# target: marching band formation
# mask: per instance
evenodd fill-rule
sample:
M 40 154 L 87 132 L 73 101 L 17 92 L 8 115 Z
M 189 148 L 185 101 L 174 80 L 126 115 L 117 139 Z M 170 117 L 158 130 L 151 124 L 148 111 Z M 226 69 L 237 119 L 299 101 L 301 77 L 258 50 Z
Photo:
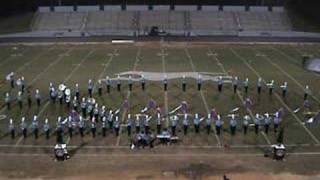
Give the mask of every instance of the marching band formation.
M 115 110 L 97 103 L 93 96 L 96 87 L 99 96 L 103 96 L 103 89 L 106 87 L 107 94 L 111 92 L 113 82 L 108 76 L 105 81 L 99 80 L 95 85 L 92 80 L 88 80 L 88 97 L 81 95 L 79 84 L 75 84 L 73 91 L 64 84 L 61 84 L 56 88 L 53 83 L 49 83 L 49 98 L 52 104 L 58 103 L 67 107 L 69 114 L 65 117 L 56 117 L 56 123 L 55 128 L 47 117 L 40 121 L 37 115 L 34 115 L 31 121 L 31 125 L 27 124 L 26 118 L 22 116 L 20 124 L 15 124 L 13 119 L 9 118 L 9 130 L 12 138 L 15 138 L 17 130 L 22 133 L 23 137 L 27 137 L 30 129 L 36 139 L 38 138 L 41 131 L 45 134 L 46 139 L 49 139 L 52 132 L 56 132 L 59 142 L 65 133 L 69 134 L 70 139 L 77 131 L 82 138 L 87 130 L 91 131 L 92 137 L 96 137 L 98 131 L 104 138 L 108 131 L 114 133 L 117 137 L 121 132 L 121 127 L 125 127 L 128 135 L 130 137 L 134 130 L 136 134 L 150 134 L 152 121 L 156 126 L 156 134 L 163 135 L 177 136 L 177 130 L 180 126 L 186 136 L 192 128 L 197 135 L 203 128 L 208 135 L 213 131 L 218 135 L 222 135 L 222 129 L 225 128 L 224 122 L 228 122 L 230 134 L 233 136 L 236 135 L 238 129 L 242 128 L 243 134 L 247 134 L 250 129 L 254 129 L 254 133 L 258 135 L 262 129 L 267 135 L 271 128 L 276 133 L 283 118 L 283 110 L 281 107 L 277 112 L 271 113 L 265 112 L 261 114 L 256 113 L 254 117 L 248 113 L 241 117 L 238 112 L 241 108 L 236 108 L 232 110 L 226 115 L 221 115 L 213 108 L 209 114 L 203 116 L 197 113 L 193 114 L 188 113 L 188 103 L 184 101 L 179 104 L 176 108 L 167 113 L 163 113 L 153 100 L 149 101 L 145 108 L 141 110 L 138 114 L 128 114 L 122 119 L 120 112 L 129 108 L 129 103 L 126 99 L 120 108 Z M 11 88 L 17 88 L 18 92 L 15 98 L 9 92 L 5 93 L 5 103 L 9 112 L 14 101 L 16 101 L 20 109 L 22 109 L 26 97 L 28 106 L 31 107 L 35 100 L 36 106 L 41 107 L 44 99 L 42 94 L 39 89 L 35 89 L 33 97 L 29 91 L 26 92 L 25 79 L 21 77 L 15 80 L 13 72 L 6 77 L 10 84 Z M 249 94 L 249 80 L 247 77 L 242 83 L 238 77 L 234 77 L 232 81 L 233 92 L 237 93 L 242 85 L 245 93 Z M 269 95 L 272 95 L 276 86 L 274 80 L 267 83 L 259 78 L 256 85 L 258 95 L 262 93 L 263 84 L 267 85 Z M 223 92 L 224 83 L 223 76 L 218 76 L 217 88 L 219 92 Z M 284 82 L 280 87 L 282 91 L 282 97 L 286 98 L 288 87 L 288 83 Z M 244 101 L 245 112 L 249 112 L 252 103 L 248 96 Z M 200 74 L 197 80 L 197 88 L 200 92 L 203 83 Z M 307 102 L 308 95 L 311 93 L 309 87 L 306 86 L 303 99 Z M 187 91 L 187 83 L 184 75 L 182 78 L 182 91 Z M 164 76 L 163 83 L 163 90 L 168 91 L 168 79 Z M 146 91 L 146 82 L 143 77 L 140 82 L 142 91 Z M 116 87 L 117 91 L 121 91 L 121 82 L 119 76 L 116 82 Z M 132 81 L 128 81 L 129 91 L 132 91 Z

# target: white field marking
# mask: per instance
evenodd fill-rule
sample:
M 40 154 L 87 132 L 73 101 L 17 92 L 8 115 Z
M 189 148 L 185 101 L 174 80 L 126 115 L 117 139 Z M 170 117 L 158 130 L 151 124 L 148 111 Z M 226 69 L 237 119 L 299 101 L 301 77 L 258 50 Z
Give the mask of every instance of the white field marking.
M 228 72 L 225 70 L 224 66 L 218 58 L 217 56 L 213 56 L 217 63 L 219 65 L 223 72 L 227 74 L 228 76 Z M 268 144 L 271 144 L 271 142 L 267 136 L 263 131 L 260 131 L 260 133 L 261 133 Z M 237 91 L 237 95 L 241 101 L 242 103 L 243 104 L 244 104 L 244 100 L 242 95 L 240 93 L 238 89 Z M 249 109 L 247 109 L 247 111 L 253 120 L 255 118 L 251 110 Z M 213 54 L 212 50 L 209 48 L 208 47 L 209 51 L 209 54 Z
M 277 64 L 273 62 L 272 61 L 270 57 L 266 56 L 260 56 L 263 58 L 269 62 L 269 63 L 275 67 L 281 72 L 285 75 L 295 83 L 304 91 L 304 89 L 305 89 L 303 85 L 299 82 L 292 76 L 288 73 L 282 68 Z M 320 103 L 320 100 L 318 98 L 311 94 L 310 96 L 319 103 Z
M 277 49 L 272 46 L 271 48 L 275 50 L 276 51 L 277 51 L 288 59 L 292 60 L 292 61 L 297 63 L 295 60 L 295 58 L 289 55 L 280 49 Z M 301 50 L 297 48 L 293 48 L 294 51 L 298 52 L 301 56 L 305 54 L 307 53 L 301 51 Z M 310 73 L 314 75 L 319 77 L 320 75 L 320 74 L 317 73 L 312 71 L 309 71 Z
M 136 55 L 134 64 L 133 69 L 133 71 L 136 71 L 136 69 L 140 60 L 141 48 L 142 47 L 139 47 L 137 52 Z M 119 146 L 120 144 L 122 129 L 123 126 L 120 126 L 119 131 L 119 135 L 117 139 L 116 146 Z M 121 124 L 125 121 L 125 120 L 127 112 L 127 110 L 126 108 L 122 114 L 121 119 L 120 125 Z M 131 97 L 131 92 L 128 90 L 126 98 L 129 102 L 130 95 Z
M 193 60 L 191 56 L 187 47 L 185 48 L 184 49 L 185 53 L 188 58 L 193 72 L 196 72 L 196 70 L 195 66 L 193 62 Z M 199 92 L 203 103 L 205 107 L 207 114 L 211 113 L 210 112 L 210 110 L 207 102 L 202 90 L 199 91 L 201 92 Z M 213 128 L 216 140 L 217 140 L 217 146 L 220 147 L 221 147 L 221 142 L 217 134 L 216 135 L 216 131 L 215 128 Z
M 22 65 L 14 71 L 12 71 L 16 73 L 19 72 L 29 65 L 34 61 L 40 58 L 40 57 L 53 49 L 54 49 L 54 46 L 40 53 L 35 57 L 31 60 L 29 61 L 28 61 Z M 0 84 L 0 88 L 5 84 L 4 82 L 4 84 Z M 1 63 L 0 67 L 2 65 Z
M 49 99 L 42 107 L 37 115 L 37 117 L 40 117 L 42 114 L 46 109 L 50 103 Z M 63 83 L 67 82 L 70 79 L 74 73 L 74 72 L 81 66 L 76 66 L 67 77 L 68 78 L 64 79 Z M 95 51 L 93 50 L 91 50 L 88 54 L 81 59 L 80 65 Z M 23 138 L 23 136 L 21 136 L 18 141 L 17 141 L 15 145 L 17 145 L 15 146 L 19 145 Z
M 10 56 L 6 58 L 5 59 L 5 60 L 0 63 L 0 66 L 2 66 L 8 62 L 13 58 L 17 58 L 22 56 L 12 56 L 12 54 L 10 54 Z M 27 52 L 28 49 L 24 49 L 20 54 L 22 55 L 26 52 Z
M 165 57 L 168 56 L 168 53 L 165 53 L 165 51 L 163 47 L 161 47 L 161 52 L 156 55 L 161 56 L 162 66 L 162 71 L 165 75 L 166 71 L 166 68 Z M 167 115 L 169 111 L 168 108 L 168 95 L 167 91 L 164 91 L 164 100 L 165 110 L 165 114 Z M 170 117 L 166 116 L 166 126 L 168 129 L 169 125 L 169 118 Z M 162 40 L 163 42 L 163 39 Z
M 220 147 L 216 146 L 211 146 L 205 145 L 203 146 L 199 145 L 200 146 L 193 145 L 187 146 L 189 145 L 179 145 L 175 146 L 156 146 L 153 148 L 158 149 L 175 149 L 179 148 L 184 149 L 220 149 Z M 51 148 L 55 145 L 34 145 L 30 144 L 22 145 L 4 144 L 0 144 L 0 148 L 15 148 L 28 149 L 47 148 Z M 122 145 L 116 146 L 110 145 L 112 146 L 101 146 L 103 145 L 97 146 L 93 145 L 89 145 L 87 146 L 83 146 L 82 149 L 126 149 L 129 147 Z M 268 144 L 263 144 L 261 145 L 230 145 L 229 148 L 240 149 L 248 149 L 261 148 L 270 147 L 270 145 Z M 320 145 L 318 144 L 285 144 L 286 147 L 319 147 Z M 69 145 L 68 148 L 73 149 L 79 148 L 81 146 L 73 145 Z
M 41 53 L 37 54 L 39 55 L 37 56 L 30 61 L 27 62 L 16 70 L 15 72 L 19 72 L 26 68 L 28 66 L 33 62 L 37 60 L 42 56 L 48 52 L 49 52 L 55 48 L 55 46 L 52 46 L 52 47 L 46 50 Z
M 99 75 L 97 80 L 94 85 L 93 90 L 94 93 L 96 89 L 96 87 L 97 85 L 99 80 L 102 79 L 104 74 L 108 68 L 110 64 L 113 60 L 113 58 L 117 55 L 113 55 L 117 53 L 117 49 L 115 49 L 114 48 L 113 53 L 108 53 L 109 58 L 107 58 L 107 62 L 103 64 L 104 67 L 102 71 Z
M 278 94 L 278 93 L 275 92 L 275 95 L 278 100 L 291 114 L 297 122 L 297 123 L 301 125 L 309 135 L 316 143 L 316 144 L 320 144 L 320 142 L 315 136 L 302 122 L 293 111 L 282 99 Z M 231 48 L 230 47 L 231 52 L 243 62 L 257 77 L 262 78 L 264 83 L 266 84 L 266 82 L 262 77 L 251 65 L 247 63 L 247 61 L 234 50 Z
M 62 60 L 64 56 L 58 56 L 55 60 L 46 67 L 43 71 L 38 74 L 37 75 L 34 79 L 33 78 L 31 82 L 30 80 L 29 86 L 36 82 L 41 76 L 42 78 L 42 75 L 48 71 L 51 67 L 58 63 Z M 69 53 L 73 51 L 74 47 L 70 49 L 65 52 L 65 53 Z
M 139 158 L 143 157 L 154 158 L 162 158 L 160 157 L 167 158 L 167 157 L 174 158 L 196 157 L 202 157 L 200 158 L 207 157 L 222 157 L 220 156 L 227 157 L 236 157 L 234 156 L 241 157 L 263 157 L 264 153 L 178 153 L 180 154 L 172 153 L 161 153 L 156 154 L 156 153 L 152 154 L 140 153 L 117 153 L 119 154 L 112 153 L 108 154 L 88 153 L 76 153 L 76 155 L 72 157 L 74 158 L 93 157 L 97 157 L 99 158 L 104 157 L 108 158 L 115 157 L 122 157 L 135 158 L 135 157 Z M 28 158 L 33 157 L 46 157 L 51 156 L 51 153 L 0 153 L 0 156 L 15 157 L 24 157 Z M 320 152 L 297 152 L 289 153 L 288 151 L 287 155 L 296 156 L 319 156 Z M 91 158 L 88 158 L 88 162 L 89 160 Z
M 27 85 L 29 86 L 36 82 L 43 74 L 44 73 L 48 71 L 51 67 L 52 66 L 56 64 L 62 60 L 63 58 L 63 56 L 59 56 L 58 58 L 46 67 L 43 71 L 38 74 L 37 75 L 36 77 L 32 79 L 30 83 Z M 6 107 L 3 107 L 0 111 L 0 113 L 4 113 L 2 112 L 5 111 Z M 70 49 L 67 51 L 66 52 L 70 53 L 72 50 Z M 50 51 L 49 49 L 48 52 Z

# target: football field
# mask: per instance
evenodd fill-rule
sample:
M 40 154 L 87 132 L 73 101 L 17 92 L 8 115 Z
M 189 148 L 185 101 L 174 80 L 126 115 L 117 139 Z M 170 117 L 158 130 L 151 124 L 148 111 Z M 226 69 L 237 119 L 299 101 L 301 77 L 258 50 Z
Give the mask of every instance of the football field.
M 95 83 L 94 98 L 100 106 L 105 105 L 107 109 L 115 110 L 120 108 L 119 118 L 122 123 L 120 136 L 116 137 L 114 133 L 108 131 L 106 137 L 102 137 L 99 122 L 97 128 L 97 138 L 92 138 L 89 127 L 86 134 L 82 139 L 77 133 L 71 139 L 66 132 L 64 138 L 71 148 L 83 153 L 90 151 L 102 153 L 101 149 L 127 149 L 130 141 L 126 131 L 127 114 L 138 114 L 152 100 L 160 107 L 162 114 L 167 114 L 183 102 L 187 102 L 187 112 L 191 114 L 199 113 L 200 117 L 205 117 L 214 107 L 221 116 L 224 122 L 222 135 L 217 136 L 213 127 L 210 134 L 206 134 L 205 121 L 201 123 L 201 134 L 196 134 L 192 125 L 193 118 L 190 118 L 190 130 L 187 135 L 183 135 L 182 118 L 178 124 L 178 135 L 181 141 L 169 148 L 195 149 L 199 148 L 220 150 L 226 148 L 254 152 L 275 143 L 278 136 L 272 129 L 266 135 L 262 125 L 257 136 L 254 132 L 254 128 L 250 126 L 247 136 L 242 133 L 242 117 L 247 114 L 253 119 L 256 113 L 263 114 L 267 112 L 271 114 L 283 107 L 284 113 L 281 125 L 284 129 L 284 143 L 289 147 L 317 148 L 320 143 L 320 128 L 318 123 L 306 123 L 305 111 L 318 112 L 320 102 L 320 79 L 319 74 L 306 71 L 302 66 L 302 55 L 311 55 L 315 57 L 320 55 L 320 45 L 306 44 L 238 44 L 186 43 L 149 42 L 132 44 L 59 44 L 1 45 L 0 52 L 0 75 L 2 79 L 0 86 L 1 95 L 0 148 L 0 153 L 49 152 L 56 141 L 54 132 L 49 140 L 45 139 L 42 128 L 39 139 L 35 139 L 29 127 L 26 140 L 22 137 L 19 125 L 22 117 L 25 117 L 30 126 L 33 116 L 37 115 L 41 127 L 47 117 L 54 130 L 58 116 L 66 117 L 70 112 L 66 105 L 54 104 L 50 102 L 48 89 L 51 81 L 56 87 L 63 82 L 73 91 L 76 83 L 80 86 L 80 93 L 82 97 L 86 97 L 89 78 Z M 27 88 L 33 98 L 36 89 L 39 89 L 42 96 L 41 106 L 37 106 L 34 99 L 31 108 L 27 107 L 26 95 L 24 97 L 24 105 L 21 110 L 16 101 L 13 101 L 11 110 L 7 110 L 4 100 L 4 94 L 8 91 L 14 100 L 18 92 L 16 88 L 12 89 L 4 77 L 11 72 L 15 72 L 15 78 L 24 76 Z M 146 76 L 146 88 L 143 92 L 139 81 L 134 81 L 132 92 L 128 88 L 128 81 L 121 81 L 121 92 L 117 91 L 116 84 L 112 85 L 111 92 L 107 93 L 105 84 L 102 96 L 98 96 L 97 85 L 98 80 L 105 80 L 106 76 L 116 79 L 118 74 L 130 71 L 148 73 L 154 73 L 158 80 L 149 80 Z M 228 115 L 233 108 L 239 108 L 239 115 L 236 135 L 232 136 L 230 132 Z M 164 92 L 162 80 L 165 75 L 177 74 L 181 75 L 187 74 L 187 87 L 186 93 L 182 91 L 182 78 L 168 79 L 168 91 Z M 269 95 L 264 83 L 261 95 L 257 94 L 256 86 L 259 76 L 266 82 L 275 81 L 275 87 L 273 95 Z M 197 79 L 188 75 L 194 73 L 210 76 L 211 80 L 203 80 L 202 91 L 197 91 Z M 312 92 L 308 99 L 311 105 L 311 110 L 303 108 L 304 89 L 308 84 Z M 12 140 L 8 129 L 10 117 L 14 120 L 17 136 Z M 152 132 L 156 131 L 156 111 L 147 112 L 152 118 L 150 122 Z M 237 92 L 233 92 L 231 77 L 239 77 L 241 82 Z M 218 93 L 216 78 L 221 75 L 225 81 L 222 92 Z M 282 91 L 280 87 L 284 82 L 288 82 L 288 93 L 284 99 L 281 95 Z M 249 110 L 244 107 L 244 102 L 247 97 L 251 98 L 253 105 Z M 242 83 L 247 77 L 249 81 L 249 93 L 245 93 Z M 169 118 L 163 118 L 163 127 L 170 127 L 171 122 Z M 129 103 L 129 108 L 123 108 L 123 104 L 126 99 Z M 298 113 L 293 112 L 298 108 L 302 109 Z

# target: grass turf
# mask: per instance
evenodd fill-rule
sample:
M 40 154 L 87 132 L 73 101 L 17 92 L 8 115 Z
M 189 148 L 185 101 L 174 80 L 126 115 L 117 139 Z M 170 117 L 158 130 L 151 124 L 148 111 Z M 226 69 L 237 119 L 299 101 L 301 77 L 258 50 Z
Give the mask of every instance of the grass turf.
M 225 115 L 233 108 L 243 106 L 242 99 L 248 96 L 252 99 L 254 104 L 251 110 L 253 114 L 257 113 L 274 112 L 283 106 L 285 110 L 284 122 L 285 128 L 285 144 L 319 144 L 320 134 L 318 125 L 303 127 L 300 121 L 305 121 L 302 113 L 292 114 L 292 110 L 302 105 L 303 101 L 303 87 L 308 84 L 313 91 L 313 97 L 308 97 L 312 105 L 312 110 L 317 111 L 319 107 L 319 78 L 318 74 L 305 71 L 301 65 L 301 55 L 306 53 L 317 56 L 320 52 L 318 45 L 235 45 L 191 44 L 185 45 L 146 43 L 133 45 L 42 45 L 28 46 L 16 45 L 6 46 L 2 45 L 0 49 L 0 74 L 3 78 L 12 71 L 16 72 L 17 76 L 24 76 L 28 85 L 28 88 L 33 95 L 36 88 L 40 89 L 42 96 L 42 105 L 38 108 L 33 101 L 33 106 L 29 110 L 26 105 L 21 111 L 15 103 L 10 111 L 3 107 L 0 114 L 6 114 L 7 118 L 0 121 L 1 135 L 1 144 L 25 144 L 42 145 L 55 143 L 55 138 L 46 141 L 42 135 L 37 141 L 32 137 L 23 140 L 20 135 L 12 141 L 8 135 L 8 118 L 14 118 L 17 131 L 21 117 L 25 116 L 30 124 L 33 115 L 39 114 L 40 125 L 47 116 L 53 126 L 58 116 L 64 116 L 69 113 L 65 106 L 48 102 L 48 86 L 50 81 L 57 85 L 64 82 L 73 89 L 75 83 L 79 83 L 82 97 L 87 95 L 87 83 L 89 79 L 96 81 L 107 76 L 114 77 L 116 73 L 134 70 L 152 72 L 206 72 L 223 73 L 234 76 L 239 76 L 243 81 L 247 76 L 250 80 L 250 88 L 247 96 L 240 86 L 238 94 L 234 94 L 230 83 L 225 85 L 222 93 L 218 93 L 216 82 L 204 82 L 202 92 L 197 91 L 196 80 L 188 79 L 187 92 L 182 92 L 180 80 L 170 80 L 168 93 L 163 92 L 161 82 L 147 82 L 147 92 L 142 91 L 139 83 L 135 83 L 133 91 L 129 94 L 127 83 L 123 81 L 122 92 L 117 92 L 114 86 L 108 95 L 105 89 L 102 97 L 94 95 L 99 104 L 104 104 L 108 108 L 117 109 L 125 99 L 129 99 L 130 105 L 128 112 L 120 112 L 119 119 L 125 123 L 127 113 L 135 114 L 145 106 L 150 99 L 154 99 L 164 112 L 172 110 L 182 101 L 187 101 L 189 105 L 189 112 L 205 116 L 211 108 L 216 108 L 220 114 Z M 229 119 L 224 116 L 224 128 L 221 136 L 215 136 L 214 130 L 210 135 L 206 135 L 203 122 L 201 134 L 195 134 L 191 125 L 189 135 L 184 137 L 180 121 L 177 134 L 183 139 L 179 145 L 215 146 L 219 144 L 238 145 L 259 145 L 271 143 L 275 143 L 277 135 L 271 131 L 267 136 L 262 132 L 256 136 L 251 128 L 246 136 L 241 133 L 241 121 L 238 122 L 237 136 L 231 136 L 229 130 Z M 91 145 L 126 145 L 130 142 L 124 127 L 119 137 L 109 133 L 106 138 L 102 138 L 100 134 L 94 141 L 89 134 L 83 140 L 78 136 L 74 136 L 69 143 L 73 145 L 84 143 Z M 259 76 L 268 81 L 275 80 L 277 87 L 273 96 L 269 97 L 265 86 L 263 92 L 259 97 L 256 92 L 256 81 Z M 3 80 L 0 89 L 1 94 L 10 91 L 11 95 L 17 95 L 16 89 L 10 89 L 9 84 Z M 289 91 L 286 100 L 279 96 L 282 92 L 279 87 L 286 80 L 289 85 Z M 242 107 L 240 113 L 241 117 L 248 112 Z M 151 121 L 151 127 L 155 132 L 155 122 Z M 218 56 L 209 56 L 210 52 Z M 171 124 L 165 120 L 164 125 Z M 166 55 L 161 57 L 161 52 Z M 155 111 L 150 113 L 155 116 Z

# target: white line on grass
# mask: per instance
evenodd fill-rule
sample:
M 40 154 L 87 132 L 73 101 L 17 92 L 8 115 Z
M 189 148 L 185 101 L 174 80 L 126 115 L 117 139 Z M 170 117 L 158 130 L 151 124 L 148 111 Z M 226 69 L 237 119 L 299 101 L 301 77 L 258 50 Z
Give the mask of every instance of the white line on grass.
M 166 72 L 166 68 L 165 57 L 169 54 L 166 54 L 164 49 L 165 48 L 161 47 L 161 53 L 157 54 L 160 56 L 161 56 L 162 66 L 162 70 L 165 75 Z M 168 115 L 169 111 L 168 102 L 168 92 L 166 91 L 164 91 L 164 102 L 165 110 L 165 114 Z M 169 126 L 169 117 L 170 116 L 166 116 L 166 128 L 170 127 Z
M 36 77 L 31 80 L 33 81 L 30 81 L 29 86 L 30 86 L 34 83 L 41 77 L 45 74 L 44 73 L 48 72 L 49 69 L 53 66 L 58 63 L 62 60 L 64 56 L 58 56 L 55 60 L 46 67 L 42 72 L 38 73 Z M 74 47 L 70 49 L 63 53 L 63 54 L 67 53 L 71 53 L 73 51 Z
M 275 93 L 275 95 L 278 100 L 291 114 L 297 122 L 299 124 L 300 124 L 314 141 L 317 144 L 319 144 L 320 142 L 315 136 L 302 122 L 293 111 L 282 99 L 278 94 L 279 93 Z M 238 59 L 242 60 L 242 61 L 256 76 L 261 78 L 263 79 L 261 75 L 247 62 L 244 58 L 237 53 L 234 49 L 230 48 L 231 52 L 237 57 L 238 57 Z M 267 83 L 265 82 L 267 81 L 263 80 L 265 84 Z
M 0 67 L 7 63 L 8 62 L 12 59 L 17 58 L 22 56 L 12 56 L 12 54 L 10 54 L 9 57 L 5 58 L 5 60 L 4 60 L 0 63 Z M 23 50 L 20 54 L 22 54 L 22 55 L 26 52 L 27 52 L 28 49 L 27 48 Z
M 43 51 L 37 55 L 37 56 L 32 59 L 33 60 L 28 61 L 22 65 L 17 68 L 17 69 L 12 72 L 15 72 L 16 73 L 21 71 L 31 64 L 31 63 L 40 58 L 40 57 L 48 52 L 50 52 L 53 48 L 54 50 L 54 46 L 50 48 L 44 51 Z M 4 84 L 0 84 L 0 88 L 5 84 L 4 82 Z
M 158 149 L 175 149 L 179 148 L 184 149 L 219 149 L 222 148 L 217 146 L 203 145 L 205 146 L 198 145 L 200 146 L 194 145 L 178 145 L 176 146 L 172 145 L 174 146 L 156 146 L 153 148 Z M 69 145 L 68 148 L 72 149 L 76 149 L 80 147 L 83 149 L 129 149 L 129 146 L 121 145 L 117 146 L 109 145 L 111 146 L 95 145 L 89 145 L 81 147 L 82 146 L 76 145 Z M 20 145 L 6 144 L 2 144 L 1 143 L 0 148 L 15 148 L 28 149 L 47 148 L 51 148 L 55 145 L 38 145 L 28 144 Z M 230 145 L 229 148 L 240 149 L 246 149 L 263 148 L 272 147 L 268 144 L 263 144 L 259 145 Z M 318 144 L 287 144 L 284 146 L 289 147 L 319 147 L 320 145 Z
M 270 48 L 275 51 L 277 51 L 277 52 L 293 62 L 297 63 L 296 58 L 293 57 L 289 55 L 285 52 L 279 48 L 279 49 L 276 48 L 272 46 Z M 305 54 L 305 52 L 303 52 L 299 49 L 295 47 L 295 48 L 292 49 L 297 52 L 301 55 L 301 56 Z M 314 75 L 318 77 L 320 76 L 320 74 L 316 73 L 312 71 L 308 71 L 313 75 Z M 302 66 L 302 59 L 301 61 L 301 68 Z
M 200 158 L 207 157 L 209 158 L 212 157 L 259 157 L 263 158 L 263 157 L 265 153 L 255 153 L 249 152 L 251 153 L 179 153 L 181 154 L 173 153 L 150 154 L 142 153 L 112 153 L 108 154 L 90 153 L 76 153 L 76 155 L 72 158 L 95 157 L 101 158 L 104 157 L 113 158 L 118 157 L 139 158 L 143 157 L 154 158 L 162 158 L 160 157 L 167 158 L 167 157 L 174 158 L 196 157 L 202 157 Z M 26 158 L 35 157 L 47 157 L 51 155 L 52 154 L 46 153 L 0 153 L 0 156 L 15 157 L 28 157 Z M 287 153 L 287 155 L 296 156 L 319 156 L 320 152 L 295 152 L 291 153 Z
M 269 62 L 269 64 L 273 65 L 275 67 L 281 72 L 285 75 L 295 83 L 304 91 L 305 89 L 305 87 L 292 76 L 288 73 L 282 68 L 277 64 L 272 61 L 270 57 L 266 56 L 262 56 L 263 58 Z M 320 103 L 320 100 L 318 98 L 311 94 L 310 96 L 319 103 Z M 259 52 L 258 50 L 257 52 Z
M 193 62 L 193 60 L 191 56 L 187 47 L 184 48 L 185 53 L 188 58 L 193 72 L 196 72 L 196 70 L 195 66 Z M 201 98 L 206 110 L 207 114 L 210 113 L 210 110 L 207 102 L 202 90 L 201 89 L 199 93 L 201 97 Z M 217 134 L 216 133 L 215 129 L 213 128 L 216 140 L 217 140 L 217 146 L 220 147 L 221 147 L 221 142 Z
M 219 66 L 222 70 L 222 71 L 228 75 L 229 75 L 227 71 L 225 70 L 224 66 L 218 58 L 217 56 L 213 56 Z M 263 131 L 260 131 L 260 133 L 261 133 L 268 144 L 271 144 L 271 142 L 267 136 Z M 242 95 L 240 93 L 238 89 L 237 91 L 237 95 L 241 101 L 242 103 L 243 104 L 244 104 L 244 100 Z M 255 118 L 251 110 L 249 109 L 247 109 L 247 111 L 253 120 Z M 212 50 L 209 47 L 210 54 L 213 54 Z
M 64 80 L 63 83 L 65 83 L 70 79 L 77 69 L 81 66 L 84 61 L 88 59 L 88 58 L 94 51 L 95 50 L 91 50 L 88 54 L 83 57 L 80 62 L 80 65 L 75 67 Z M 37 115 L 37 117 L 40 117 L 42 114 L 46 109 L 50 103 L 49 99 L 42 107 Z M 15 146 L 19 145 L 23 138 L 23 136 L 21 136 L 15 145 L 17 145 Z
M 140 60 L 141 47 L 139 47 L 137 52 L 136 55 L 134 64 L 133 69 L 133 71 L 136 71 L 136 69 Z M 117 139 L 116 146 L 119 146 L 120 144 L 122 129 L 123 126 L 120 126 L 119 131 L 119 135 Z M 120 125 L 121 124 L 122 124 L 125 120 L 128 108 L 127 110 L 126 108 L 122 114 L 121 119 Z M 129 102 L 129 99 L 131 95 L 131 94 L 130 90 L 128 90 L 126 98 Z
M 30 86 L 38 80 L 38 78 L 39 78 L 50 69 L 50 67 L 56 64 L 62 60 L 63 56 L 60 56 L 57 58 L 43 70 L 43 71 L 36 75 L 36 77 L 32 79 L 28 85 L 29 86 Z M 6 109 L 4 108 L 0 110 L 0 114 L 1 113 Z M 72 50 L 70 49 L 67 51 L 66 52 L 70 53 Z

